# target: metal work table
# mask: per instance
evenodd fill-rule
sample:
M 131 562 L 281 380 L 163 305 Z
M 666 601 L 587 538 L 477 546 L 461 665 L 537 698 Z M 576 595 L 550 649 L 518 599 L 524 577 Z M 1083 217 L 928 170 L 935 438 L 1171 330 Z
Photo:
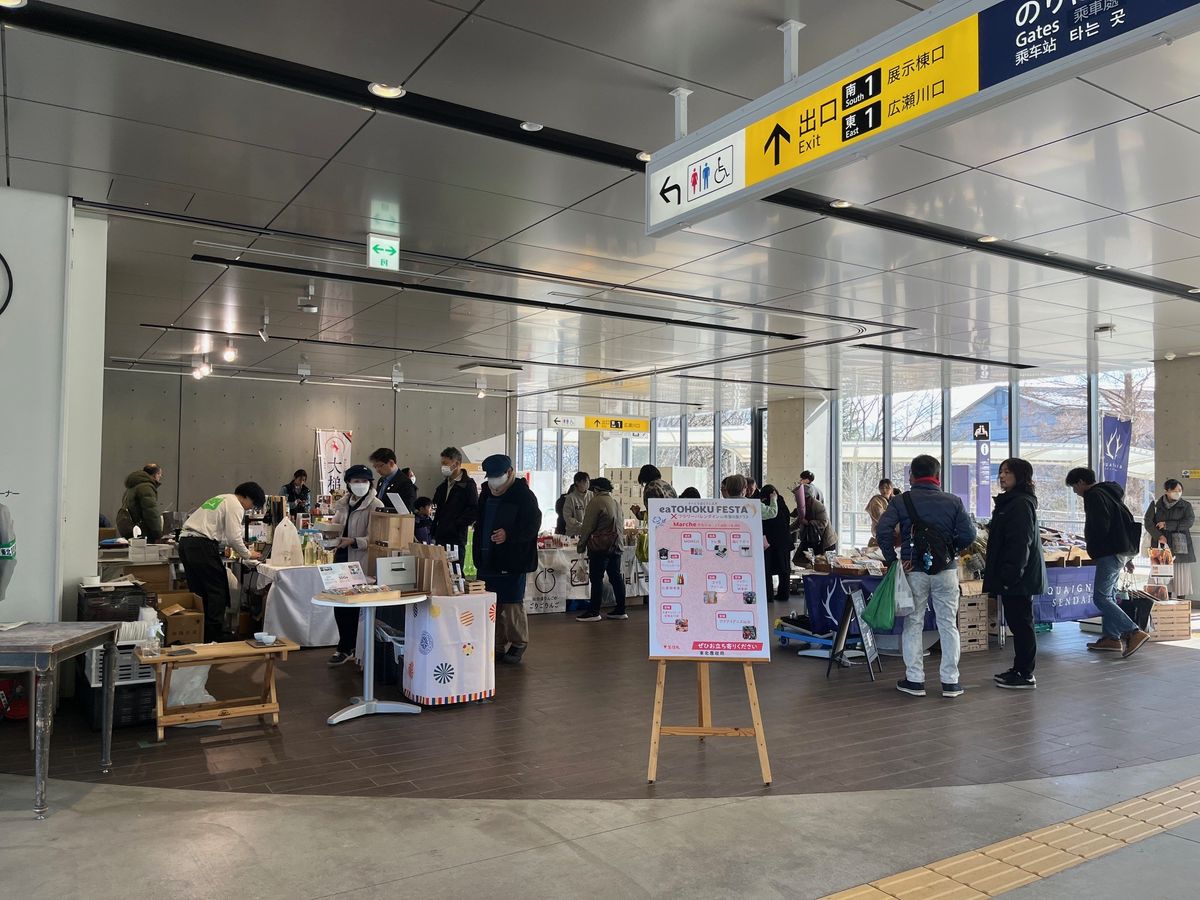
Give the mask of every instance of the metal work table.
M 105 647 L 102 687 L 104 694 L 101 759 L 101 773 L 108 773 L 111 767 L 111 741 L 117 658 L 116 639 L 121 622 L 65 622 L 61 623 L 26 623 L 8 631 L 0 632 L 0 667 L 31 669 L 36 673 L 35 730 L 35 800 L 34 811 L 38 819 L 43 819 L 47 810 L 46 789 L 49 761 L 49 745 L 57 693 L 57 669 L 62 662 L 100 646 Z

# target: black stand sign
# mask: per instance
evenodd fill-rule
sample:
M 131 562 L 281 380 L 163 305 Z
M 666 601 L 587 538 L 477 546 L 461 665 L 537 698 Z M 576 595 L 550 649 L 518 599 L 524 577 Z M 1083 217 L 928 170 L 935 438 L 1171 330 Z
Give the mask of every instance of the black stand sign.
M 866 602 L 860 586 L 846 592 L 848 601 L 844 605 L 837 632 L 831 647 L 827 672 L 828 678 L 835 661 L 840 666 L 848 666 L 852 664 L 844 658 L 849 640 L 850 623 L 852 618 L 857 622 L 860 633 L 860 640 L 867 659 L 867 665 L 871 680 L 875 681 L 875 666 L 882 672 L 882 662 L 879 655 L 873 631 L 863 620 Z

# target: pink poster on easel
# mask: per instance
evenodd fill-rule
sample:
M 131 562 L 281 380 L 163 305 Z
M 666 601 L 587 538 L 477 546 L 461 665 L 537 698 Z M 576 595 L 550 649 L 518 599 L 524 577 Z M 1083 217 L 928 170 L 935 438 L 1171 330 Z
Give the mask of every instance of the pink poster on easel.
M 770 624 L 766 598 L 761 504 L 758 500 L 724 499 L 652 499 L 648 501 L 650 556 L 650 658 L 697 659 L 770 660 Z

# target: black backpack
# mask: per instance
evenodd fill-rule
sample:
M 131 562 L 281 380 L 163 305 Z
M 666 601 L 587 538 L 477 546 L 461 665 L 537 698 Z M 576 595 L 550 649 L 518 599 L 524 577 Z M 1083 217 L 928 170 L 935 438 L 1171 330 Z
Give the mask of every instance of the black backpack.
M 955 566 L 955 553 L 949 540 L 941 531 L 922 520 L 917 513 L 910 492 L 905 492 L 901 498 L 907 510 L 911 523 L 911 538 L 913 549 L 912 563 L 914 571 L 934 575 Z
M 1136 520 L 1132 513 L 1124 503 L 1116 502 L 1117 511 L 1114 524 L 1115 537 L 1125 539 L 1124 552 L 1132 556 L 1136 556 L 1140 549 L 1143 525 Z

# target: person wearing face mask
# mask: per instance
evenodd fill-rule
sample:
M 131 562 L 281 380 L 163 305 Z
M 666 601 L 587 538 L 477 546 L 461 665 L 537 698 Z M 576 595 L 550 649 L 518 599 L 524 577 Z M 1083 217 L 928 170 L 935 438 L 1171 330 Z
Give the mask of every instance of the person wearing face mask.
M 1195 514 L 1191 503 L 1183 499 L 1183 488 L 1181 482 L 1175 479 L 1168 479 L 1164 484 L 1164 494 L 1149 506 L 1144 518 L 1144 524 L 1153 547 L 1164 546 L 1170 550 L 1174 558 L 1174 573 L 1171 593 L 1177 598 L 1184 598 L 1192 593 L 1191 565 L 1195 560 L 1194 548 L 1190 532 L 1195 522 Z
M 478 499 L 478 526 L 474 532 L 473 559 L 487 590 L 497 595 L 496 638 L 496 656 L 498 660 L 512 664 L 520 663 L 528 645 L 528 623 L 523 601 L 527 575 L 538 568 L 537 539 L 541 524 L 541 513 L 537 499 L 524 479 L 516 478 L 511 459 L 507 455 L 497 454 L 486 458 L 482 465 L 488 479 Z
M 343 526 L 334 559 L 336 563 L 359 562 L 367 570 L 369 524 L 371 512 L 383 509 L 383 505 L 372 490 L 373 474 L 367 466 L 359 464 L 347 468 L 344 479 L 349 491 L 334 506 L 334 523 Z M 328 661 L 330 667 L 340 666 L 353 658 L 357 638 L 360 610 L 338 607 L 333 609 L 338 631 L 338 642 L 335 651 Z
M 435 506 L 434 525 L 434 540 L 437 545 L 454 547 L 457 551 L 459 561 L 463 560 L 468 528 L 475 523 L 479 502 L 479 492 L 475 482 L 463 468 L 463 454 L 458 448 L 448 447 L 441 453 L 441 473 L 444 480 L 436 489 L 432 500 Z

